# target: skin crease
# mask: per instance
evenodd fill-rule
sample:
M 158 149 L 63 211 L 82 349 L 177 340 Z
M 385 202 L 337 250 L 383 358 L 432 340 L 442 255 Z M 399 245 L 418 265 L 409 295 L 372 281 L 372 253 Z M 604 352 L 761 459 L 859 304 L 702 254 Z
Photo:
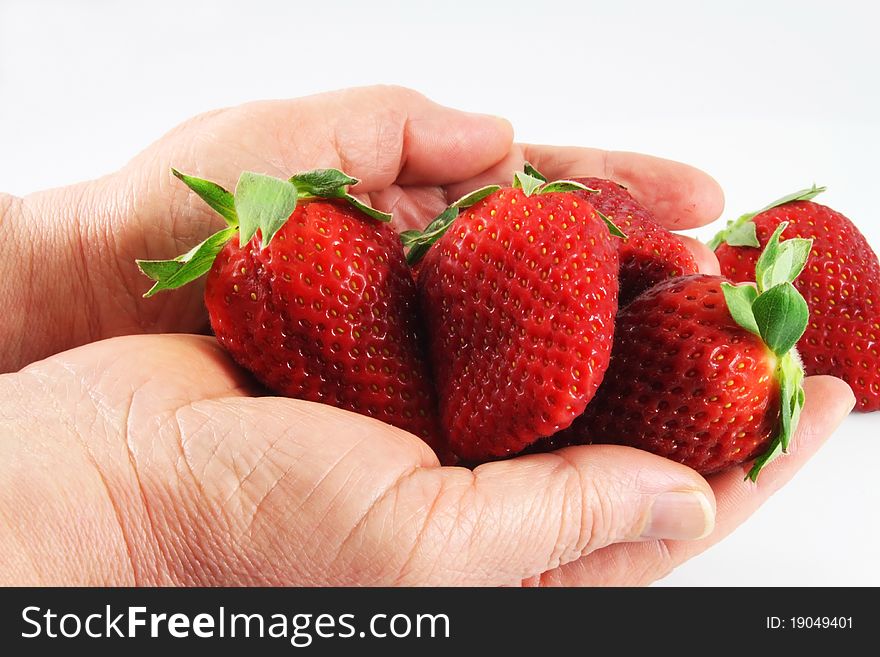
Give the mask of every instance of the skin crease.
M 198 116 L 169 133 L 118 172 L 98 180 L 18 199 L 0 196 L 0 218 L 7 236 L 0 247 L 0 301 L 9 311 L 0 315 L 1 357 L 0 416 L 0 584 L 338 584 L 609 585 L 649 583 L 726 536 L 799 469 L 853 406 L 852 392 L 838 379 L 816 376 L 807 381 L 807 403 L 791 454 L 767 467 L 757 486 L 744 482 L 739 469 L 705 479 L 683 466 L 638 450 L 613 446 L 578 447 L 466 469 L 442 467 L 419 439 L 371 419 L 315 403 L 254 395 L 249 381 L 209 336 L 180 335 L 205 330 L 201 284 L 146 300 L 139 297 L 149 285 L 132 264 L 136 257 L 165 258 L 182 253 L 223 223 L 168 172 L 170 166 L 232 186 L 243 168 L 278 175 L 316 166 L 340 166 L 363 181 L 356 190 L 381 208 L 394 210 L 399 227 L 422 225 L 453 199 L 482 184 L 507 181 L 525 158 L 551 177 L 586 175 L 613 177 L 629 187 L 667 226 L 684 228 L 708 222 L 722 212 L 723 198 L 713 179 L 685 165 L 637 154 L 513 144 L 511 126 L 501 119 L 442 108 L 410 90 L 376 86 L 293 100 L 255 103 Z M 640 540 L 656 496 L 665 491 L 700 491 L 717 514 L 714 531 L 696 541 Z M 705 272 L 718 271 L 711 252 L 689 240 Z

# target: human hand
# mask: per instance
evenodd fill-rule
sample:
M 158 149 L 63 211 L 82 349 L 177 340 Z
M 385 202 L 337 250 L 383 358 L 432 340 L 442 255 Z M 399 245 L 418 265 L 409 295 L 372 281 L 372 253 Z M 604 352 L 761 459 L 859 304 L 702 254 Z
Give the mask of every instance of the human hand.
M 757 485 L 743 481 L 743 468 L 704 479 L 691 469 L 646 452 L 618 446 L 580 446 L 483 465 L 473 470 L 443 466 L 420 439 L 367 417 L 300 400 L 251 396 L 250 382 L 210 337 L 176 335 L 121 337 L 68 351 L 0 379 L 0 550 L 5 557 L 0 568 L 0 584 L 367 585 L 646 584 L 720 539 L 746 518 L 814 452 L 851 408 L 853 397 L 844 383 L 826 376 L 807 379 L 807 402 L 790 455 L 767 466 Z M 719 516 L 712 532 L 716 499 Z
M 3 574 L 18 581 L 236 583 L 511 583 L 543 575 L 545 581 L 602 581 L 582 574 L 595 555 L 630 554 L 604 546 L 648 533 L 656 538 L 694 538 L 710 528 L 714 493 L 698 475 L 669 461 L 622 447 L 583 447 L 483 466 L 472 473 L 459 468 L 440 468 L 420 441 L 384 425 L 327 407 L 291 400 L 247 398 L 248 387 L 213 344 L 178 336 L 105 342 L 64 354 L 5 378 L 7 409 L 0 517 L 17 530 L 3 534 L 21 560 Z M 242 168 L 279 175 L 314 166 L 339 166 L 364 180 L 359 190 L 381 209 L 393 209 L 403 226 L 421 225 L 454 198 L 487 182 L 505 182 L 526 157 L 550 176 L 599 175 L 623 182 L 669 226 L 686 227 L 706 222 L 720 213 L 722 198 L 715 182 L 691 167 L 634 154 L 512 145 L 509 126 L 497 119 L 455 113 L 404 90 L 370 89 L 295 101 L 260 103 L 201 117 L 177 129 L 122 170 L 98 182 L 8 202 L 4 215 L 23 217 L 31 238 L 17 254 L 8 241 L 0 298 L 33 312 L 3 316 L 10 336 L 4 367 L 12 368 L 66 347 L 119 333 L 200 330 L 206 321 L 198 287 L 146 302 L 139 295 L 148 285 L 133 266 L 134 257 L 161 258 L 179 253 L 213 231 L 211 213 L 169 176 L 171 163 L 231 186 Z M 830 434 L 849 394 L 835 381 L 818 378 L 801 433 L 813 447 Z M 662 522 L 648 511 L 660 492 L 670 490 L 696 492 L 704 497 L 674 495 L 674 513 Z M 741 520 L 769 493 L 763 483 L 720 524 L 725 531 Z M 654 552 L 639 557 L 646 578 L 659 567 L 649 567 L 661 544 L 652 539 Z M 691 243 L 705 271 L 716 271 L 712 254 Z M 115 556 L 102 565 L 90 554 L 95 545 Z M 100 509 L 84 528 L 70 525 L 92 508 Z M 606 583 L 623 581 L 612 555 Z M 788 477 L 800 462 L 790 456 L 778 482 Z M 342 558 L 322 561 L 336 540 Z M 721 485 L 719 502 L 741 489 Z M 300 140 L 286 133 L 290 124 L 299 126 Z M 46 443 L 34 461 L 33 442 Z

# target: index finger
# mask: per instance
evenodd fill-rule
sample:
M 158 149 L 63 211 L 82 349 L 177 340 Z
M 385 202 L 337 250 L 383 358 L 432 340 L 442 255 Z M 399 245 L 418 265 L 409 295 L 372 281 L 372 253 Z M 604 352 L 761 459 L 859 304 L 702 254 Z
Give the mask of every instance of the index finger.
M 586 148 L 526 144 L 522 146 L 525 159 L 550 179 L 580 176 L 590 176 L 611 179 L 627 187 L 634 197 L 655 213 L 658 221 L 670 229 L 686 229 L 704 225 L 719 217 L 724 207 L 724 197 L 720 185 L 710 176 L 697 168 L 674 161 L 637 153 Z

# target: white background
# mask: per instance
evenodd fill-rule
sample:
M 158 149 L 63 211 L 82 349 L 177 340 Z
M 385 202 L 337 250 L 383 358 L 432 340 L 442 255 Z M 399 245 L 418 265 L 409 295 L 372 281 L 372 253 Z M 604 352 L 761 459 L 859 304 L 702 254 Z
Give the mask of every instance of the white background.
M 509 117 L 522 141 L 585 145 L 646 152 L 692 163 L 714 174 L 727 192 L 727 218 L 817 181 L 831 189 L 820 199 L 851 217 L 880 251 L 880 219 L 877 211 L 880 136 L 880 52 L 876 3 L 854 2 L 654 2 L 383 2 L 152 1 L 143 3 L 0 0 L 0 190 L 20 194 L 98 176 L 114 169 L 180 121 L 202 111 L 259 98 L 298 96 L 343 87 L 381 82 L 408 85 L 447 105 Z M 880 415 L 852 415 L 818 456 L 731 538 L 676 570 L 662 583 L 676 585 L 880 585 L 880 477 Z M 697 232 L 708 238 L 716 227 Z

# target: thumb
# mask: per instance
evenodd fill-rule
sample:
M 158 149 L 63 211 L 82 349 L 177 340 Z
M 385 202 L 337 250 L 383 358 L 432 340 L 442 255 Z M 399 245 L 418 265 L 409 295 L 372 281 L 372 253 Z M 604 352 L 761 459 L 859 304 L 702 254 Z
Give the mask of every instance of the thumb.
M 435 521 L 423 530 L 420 558 L 437 581 L 470 584 L 508 584 L 550 570 L 612 543 L 645 539 L 696 539 L 707 535 L 714 528 L 715 498 L 707 482 L 692 469 L 643 451 L 615 446 L 580 446 L 545 454 L 528 456 L 479 466 L 473 473 L 457 468 L 444 468 L 446 496 L 441 497 L 432 514 Z M 420 570 L 415 563 L 410 563 L 410 573 Z M 443 546 L 435 551 L 423 549 L 432 545 Z M 455 506 L 455 514 L 442 507 Z M 450 494 L 457 489 L 464 492 L 460 495 Z M 432 541 L 429 534 L 438 534 Z

